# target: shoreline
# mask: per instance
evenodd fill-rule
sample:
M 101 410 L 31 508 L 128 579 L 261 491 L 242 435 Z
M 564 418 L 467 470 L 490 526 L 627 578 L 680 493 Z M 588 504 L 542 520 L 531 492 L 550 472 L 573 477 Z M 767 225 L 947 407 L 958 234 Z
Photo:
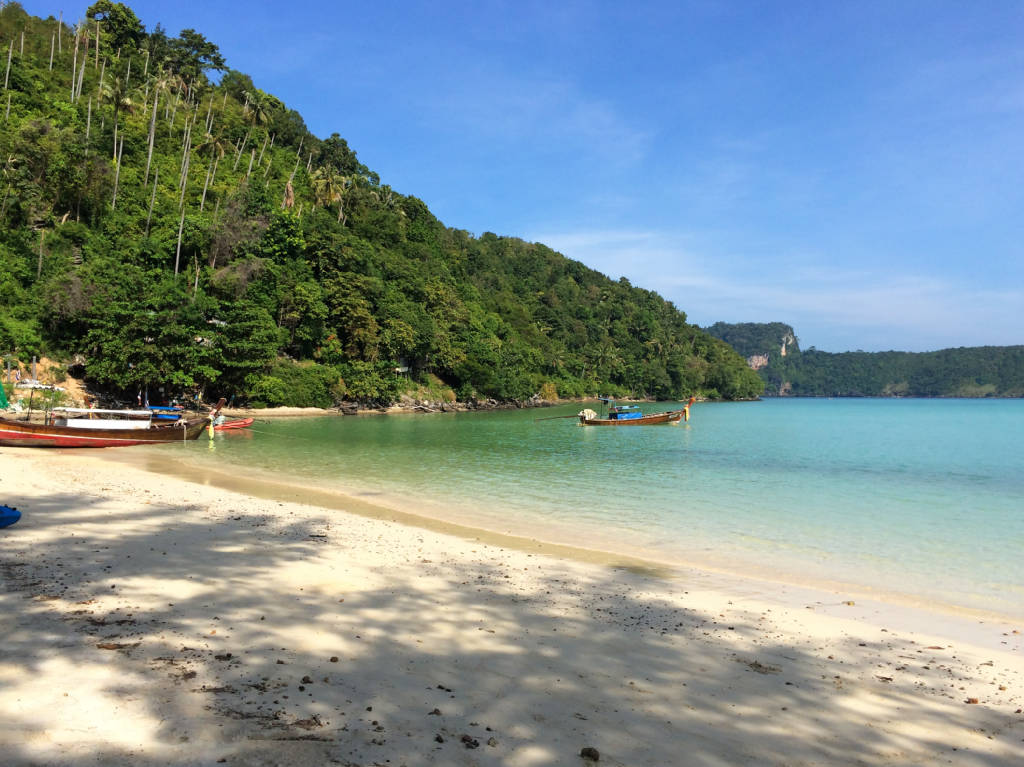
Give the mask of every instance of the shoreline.
M 345 402 L 331 408 L 303 407 L 278 407 L 258 408 L 225 406 L 220 412 L 231 417 L 265 417 L 269 418 L 288 417 L 347 416 L 459 413 L 486 412 L 509 410 L 545 409 L 573 405 L 582 405 L 600 402 L 599 397 L 587 397 L 576 399 L 544 400 L 539 398 L 527 400 L 489 400 L 466 402 L 460 401 L 450 402 L 439 400 L 419 400 L 404 395 L 397 403 L 384 407 L 367 407 L 355 402 Z M 633 403 L 661 404 L 670 403 L 686 404 L 687 399 L 667 400 L 635 399 L 626 397 L 618 401 Z M 734 402 L 754 402 L 758 399 L 736 400 Z M 709 404 L 708 400 L 697 398 L 698 403 Z M 727 400 L 715 400 L 722 403 Z
M 372 501 L 346 491 L 291 484 L 282 480 L 228 474 L 209 467 L 187 463 L 165 453 L 108 451 L 92 457 L 103 461 L 132 466 L 151 473 L 274 501 L 284 500 L 426 530 L 499 547 L 624 570 L 651 578 L 676 581 L 693 577 L 718 584 L 720 589 L 750 591 L 777 599 L 780 606 L 803 607 L 809 603 L 821 604 L 830 599 L 837 605 L 853 602 L 871 606 L 875 614 L 884 616 L 889 624 L 901 623 L 901 613 L 910 610 L 942 620 L 1024 625 L 1024 617 L 994 610 L 935 601 L 921 595 L 831 579 L 801 577 L 794 571 L 771 571 L 744 562 L 738 569 L 707 561 L 657 559 L 644 553 L 611 548 L 596 548 L 514 532 L 505 532 L 478 524 L 447 518 L 420 509 L 414 510 Z
M 1024 627 L 845 601 L 827 592 L 789 604 L 764 583 L 693 571 L 668 579 L 644 569 L 584 561 L 395 522 L 197 484 L 79 452 L 1 450 L 0 501 L 21 507 L 23 521 L 0 533 L 1 594 L 0 741 L 11 764 L 277 764 L 582 765 L 581 748 L 596 748 L 607 765 L 672 764 L 684 747 L 692 764 L 1012 764 L 1024 760 Z

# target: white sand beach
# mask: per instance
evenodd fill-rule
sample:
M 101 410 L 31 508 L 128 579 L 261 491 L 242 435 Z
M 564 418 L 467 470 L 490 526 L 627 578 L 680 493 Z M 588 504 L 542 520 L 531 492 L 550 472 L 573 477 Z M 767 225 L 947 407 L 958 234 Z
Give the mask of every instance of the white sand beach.
M 631 765 L 1021 765 L 1024 757 L 1024 626 L 986 616 L 933 613 L 894 604 L 684 569 L 670 573 L 549 548 L 505 545 L 498 539 L 395 521 L 249 495 L 151 473 L 86 452 L 0 448 L 0 502 L 23 510 L 21 522 L 0 532 L 0 762 L 6 765 L 502 765 Z

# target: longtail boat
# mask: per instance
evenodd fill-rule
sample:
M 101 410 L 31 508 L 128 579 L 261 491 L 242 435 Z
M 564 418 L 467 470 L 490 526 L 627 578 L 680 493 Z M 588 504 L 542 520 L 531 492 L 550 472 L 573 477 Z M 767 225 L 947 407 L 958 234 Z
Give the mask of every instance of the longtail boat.
M 143 412 L 76 408 L 54 409 L 55 416 L 47 424 L 0 418 L 0 445 L 7 446 L 75 448 L 84 447 L 108 447 L 177 442 L 197 439 L 217 415 L 224 402 L 222 398 L 210 415 L 188 419 L 183 418 L 175 422 L 155 423 Z
M 677 423 L 681 420 L 689 421 L 689 408 L 695 401 L 695 397 L 691 397 L 688 403 L 683 408 L 645 415 L 638 406 L 616 404 L 613 399 L 605 398 L 599 399 L 607 405 L 607 414 L 603 419 L 593 410 L 588 408 L 577 414 L 581 425 L 586 426 L 628 426 L 651 425 L 670 423 Z
M 229 430 L 245 428 L 249 426 L 254 422 L 254 418 L 250 417 L 233 420 L 225 420 L 218 423 L 219 418 L 214 423 L 214 429 L 219 431 L 222 430 Z

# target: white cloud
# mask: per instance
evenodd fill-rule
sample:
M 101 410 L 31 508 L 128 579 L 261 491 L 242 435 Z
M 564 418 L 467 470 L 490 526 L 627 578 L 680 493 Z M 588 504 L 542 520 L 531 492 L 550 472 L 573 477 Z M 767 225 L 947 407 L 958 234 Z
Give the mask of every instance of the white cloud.
M 700 251 L 690 236 L 651 231 L 614 230 L 549 233 L 533 238 L 616 279 L 625 275 L 633 284 L 655 290 L 685 311 L 691 321 L 705 326 L 717 321 L 789 322 L 805 344 L 834 351 L 857 349 L 918 351 L 959 346 L 1024 344 L 1024 289 L 977 287 L 930 275 L 897 271 L 898 267 L 838 268 L 821 266 L 821 261 L 806 257 L 774 258 L 720 258 Z

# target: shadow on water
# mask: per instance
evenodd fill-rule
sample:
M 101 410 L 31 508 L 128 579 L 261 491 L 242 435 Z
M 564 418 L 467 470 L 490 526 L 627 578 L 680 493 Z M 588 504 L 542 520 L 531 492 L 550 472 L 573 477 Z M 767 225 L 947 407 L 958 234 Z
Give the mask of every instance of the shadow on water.
M 76 703 L 89 726 L 61 756 L 47 750 L 48 730 L 62 723 L 16 710 L 3 710 L 4 764 L 298 764 L 575 765 L 582 746 L 598 748 L 602 765 L 853 764 L 869 763 L 991 765 L 1005 763 L 979 753 L 950 751 L 950 729 L 967 731 L 985 706 L 972 706 L 955 722 L 937 690 L 928 696 L 908 681 L 878 682 L 866 698 L 860 681 L 845 689 L 841 663 L 828 665 L 815 648 L 779 641 L 764 628 L 766 616 L 737 609 L 726 616 L 686 609 L 645 592 L 644 569 L 600 567 L 586 576 L 553 565 L 529 581 L 512 574 L 499 549 L 482 547 L 477 560 L 446 558 L 441 542 L 426 555 L 413 548 L 401 565 L 373 572 L 372 582 L 353 580 L 336 557 L 323 556 L 350 546 L 344 522 L 310 509 L 309 516 L 270 516 L 238 507 L 222 514 L 190 504 L 144 504 L 120 515 L 102 507 L 102 501 L 59 492 L 38 497 L 27 520 L 44 543 L 21 551 L 16 534 L 0 538 L 0 571 L 3 577 L 3 677 L 25 697 L 55 695 L 54 717 L 59 716 L 60 693 L 34 687 L 58 659 L 81 669 L 101 666 L 106 674 L 95 694 L 111 702 L 91 715 L 89 698 Z M 854 659 L 874 649 L 849 636 L 839 641 L 834 654 Z M 1005 716 L 995 735 L 1020 746 L 1020 717 Z M 385 532 L 358 544 L 383 554 L 392 547 Z M 888 727 L 910 713 L 922 726 L 899 733 Z M 163 590 L 174 592 L 163 606 L 138 604 Z M 305 575 L 297 591 L 279 576 L 296 570 Z M 136 712 L 130 720 L 96 718 L 119 708 Z M 136 726 L 143 744 L 126 742 L 119 733 Z M 95 522 L 81 523 L 81 509 L 93 506 Z M 891 651 L 914 651 L 893 637 Z M 123 533 L 122 520 L 139 534 Z

